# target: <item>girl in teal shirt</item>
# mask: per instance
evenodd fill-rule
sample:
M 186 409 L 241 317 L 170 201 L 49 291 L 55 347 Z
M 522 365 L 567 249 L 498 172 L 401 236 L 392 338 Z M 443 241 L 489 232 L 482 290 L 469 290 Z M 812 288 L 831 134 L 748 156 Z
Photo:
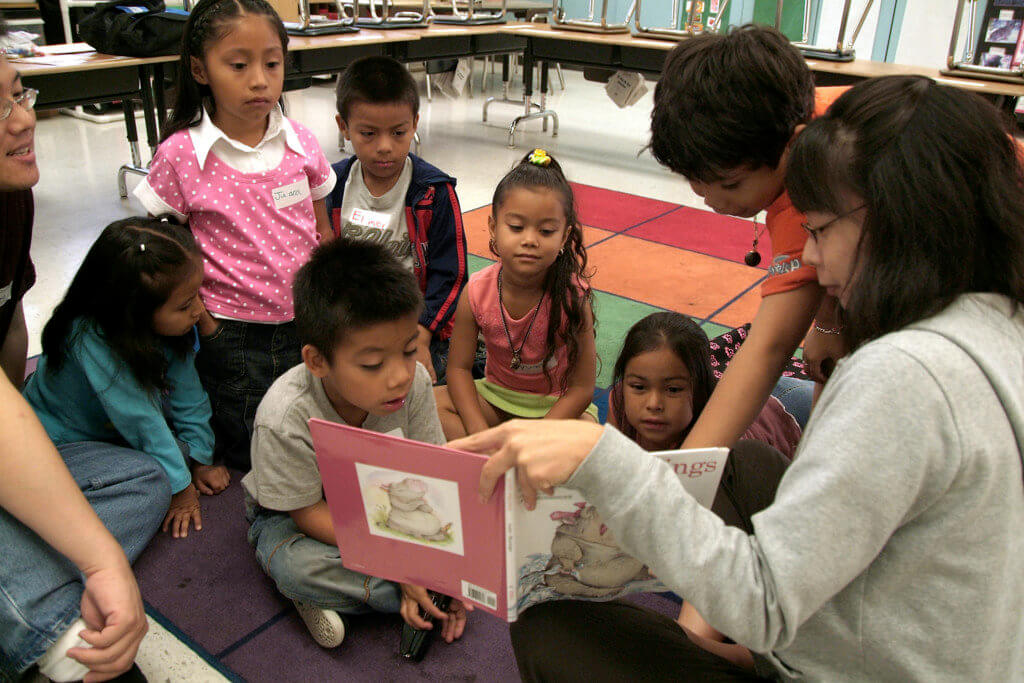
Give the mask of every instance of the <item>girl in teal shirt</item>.
M 209 424 L 211 408 L 194 366 L 197 337 L 194 327 L 204 307 L 198 293 L 204 266 L 189 229 L 165 220 L 130 218 L 111 223 L 92 246 L 65 295 L 45 327 L 42 336 L 43 356 L 23 391 L 55 445 L 85 441 L 110 443 L 141 451 L 155 458 L 167 473 L 173 495 L 162 528 L 184 538 L 192 524 L 202 529 L 198 494 L 190 472 L 189 459 L 205 465 L 211 462 L 214 437 Z

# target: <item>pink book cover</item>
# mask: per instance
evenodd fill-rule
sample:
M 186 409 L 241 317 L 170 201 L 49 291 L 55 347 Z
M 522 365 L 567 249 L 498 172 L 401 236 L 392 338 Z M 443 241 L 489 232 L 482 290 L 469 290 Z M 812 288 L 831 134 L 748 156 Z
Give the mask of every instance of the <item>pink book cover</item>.
M 507 572 L 508 535 L 505 527 L 508 477 L 501 481 L 487 504 L 480 504 L 477 493 L 481 469 L 487 457 L 311 418 L 309 424 L 340 555 L 346 567 L 375 577 L 422 586 L 463 600 L 503 619 L 515 618 L 510 614 Z

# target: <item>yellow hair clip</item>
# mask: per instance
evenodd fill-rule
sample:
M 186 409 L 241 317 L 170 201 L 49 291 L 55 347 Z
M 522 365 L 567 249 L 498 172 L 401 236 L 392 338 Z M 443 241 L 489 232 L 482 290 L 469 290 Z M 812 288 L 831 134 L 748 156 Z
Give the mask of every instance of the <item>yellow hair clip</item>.
M 538 166 L 545 167 L 549 166 L 552 160 L 544 149 L 536 148 L 529 156 L 528 161 L 533 164 Z

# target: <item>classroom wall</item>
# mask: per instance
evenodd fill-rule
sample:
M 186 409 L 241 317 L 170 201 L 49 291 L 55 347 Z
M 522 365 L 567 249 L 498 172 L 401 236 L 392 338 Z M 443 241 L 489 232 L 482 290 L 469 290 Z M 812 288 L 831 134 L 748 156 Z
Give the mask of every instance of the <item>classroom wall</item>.
M 904 16 L 895 61 L 899 63 L 945 68 L 957 0 L 909 0 Z M 961 59 L 967 35 L 968 12 L 965 11 L 961 24 L 960 47 L 955 54 Z M 976 23 L 975 32 L 976 37 L 978 25 Z
M 822 0 L 820 10 L 820 20 L 817 35 L 817 45 L 824 47 L 835 47 L 837 41 L 844 0 Z M 854 46 L 856 57 L 860 59 L 871 59 L 874 40 L 879 18 L 879 9 L 882 3 L 876 0 L 873 4 Z M 867 0 L 853 0 L 846 32 L 846 44 L 852 36 L 859 18 L 864 8 L 867 4 Z

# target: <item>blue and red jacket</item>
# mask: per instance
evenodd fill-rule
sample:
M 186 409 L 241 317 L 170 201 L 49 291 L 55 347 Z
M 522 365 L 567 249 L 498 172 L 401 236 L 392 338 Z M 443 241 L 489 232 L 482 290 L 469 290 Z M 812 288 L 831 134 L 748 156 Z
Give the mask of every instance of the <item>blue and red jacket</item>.
M 453 316 L 460 296 L 468 278 L 467 247 L 460 206 L 455 190 L 456 180 L 410 152 L 409 157 L 412 161 L 412 176 L 405 200 L 405 211 L 410 241 L 415 251 L 415 275 L 425 299 L 425 308 L 418 322 L 434 334 L 446 340 L 450 337 L 454 321 Z M 349 173 L 357 156 L 353 155 L 332 165 L 338 179 L 333 190 L 325 199 L 334 235 L 339 235 L 343 223 L 340 213 Z

